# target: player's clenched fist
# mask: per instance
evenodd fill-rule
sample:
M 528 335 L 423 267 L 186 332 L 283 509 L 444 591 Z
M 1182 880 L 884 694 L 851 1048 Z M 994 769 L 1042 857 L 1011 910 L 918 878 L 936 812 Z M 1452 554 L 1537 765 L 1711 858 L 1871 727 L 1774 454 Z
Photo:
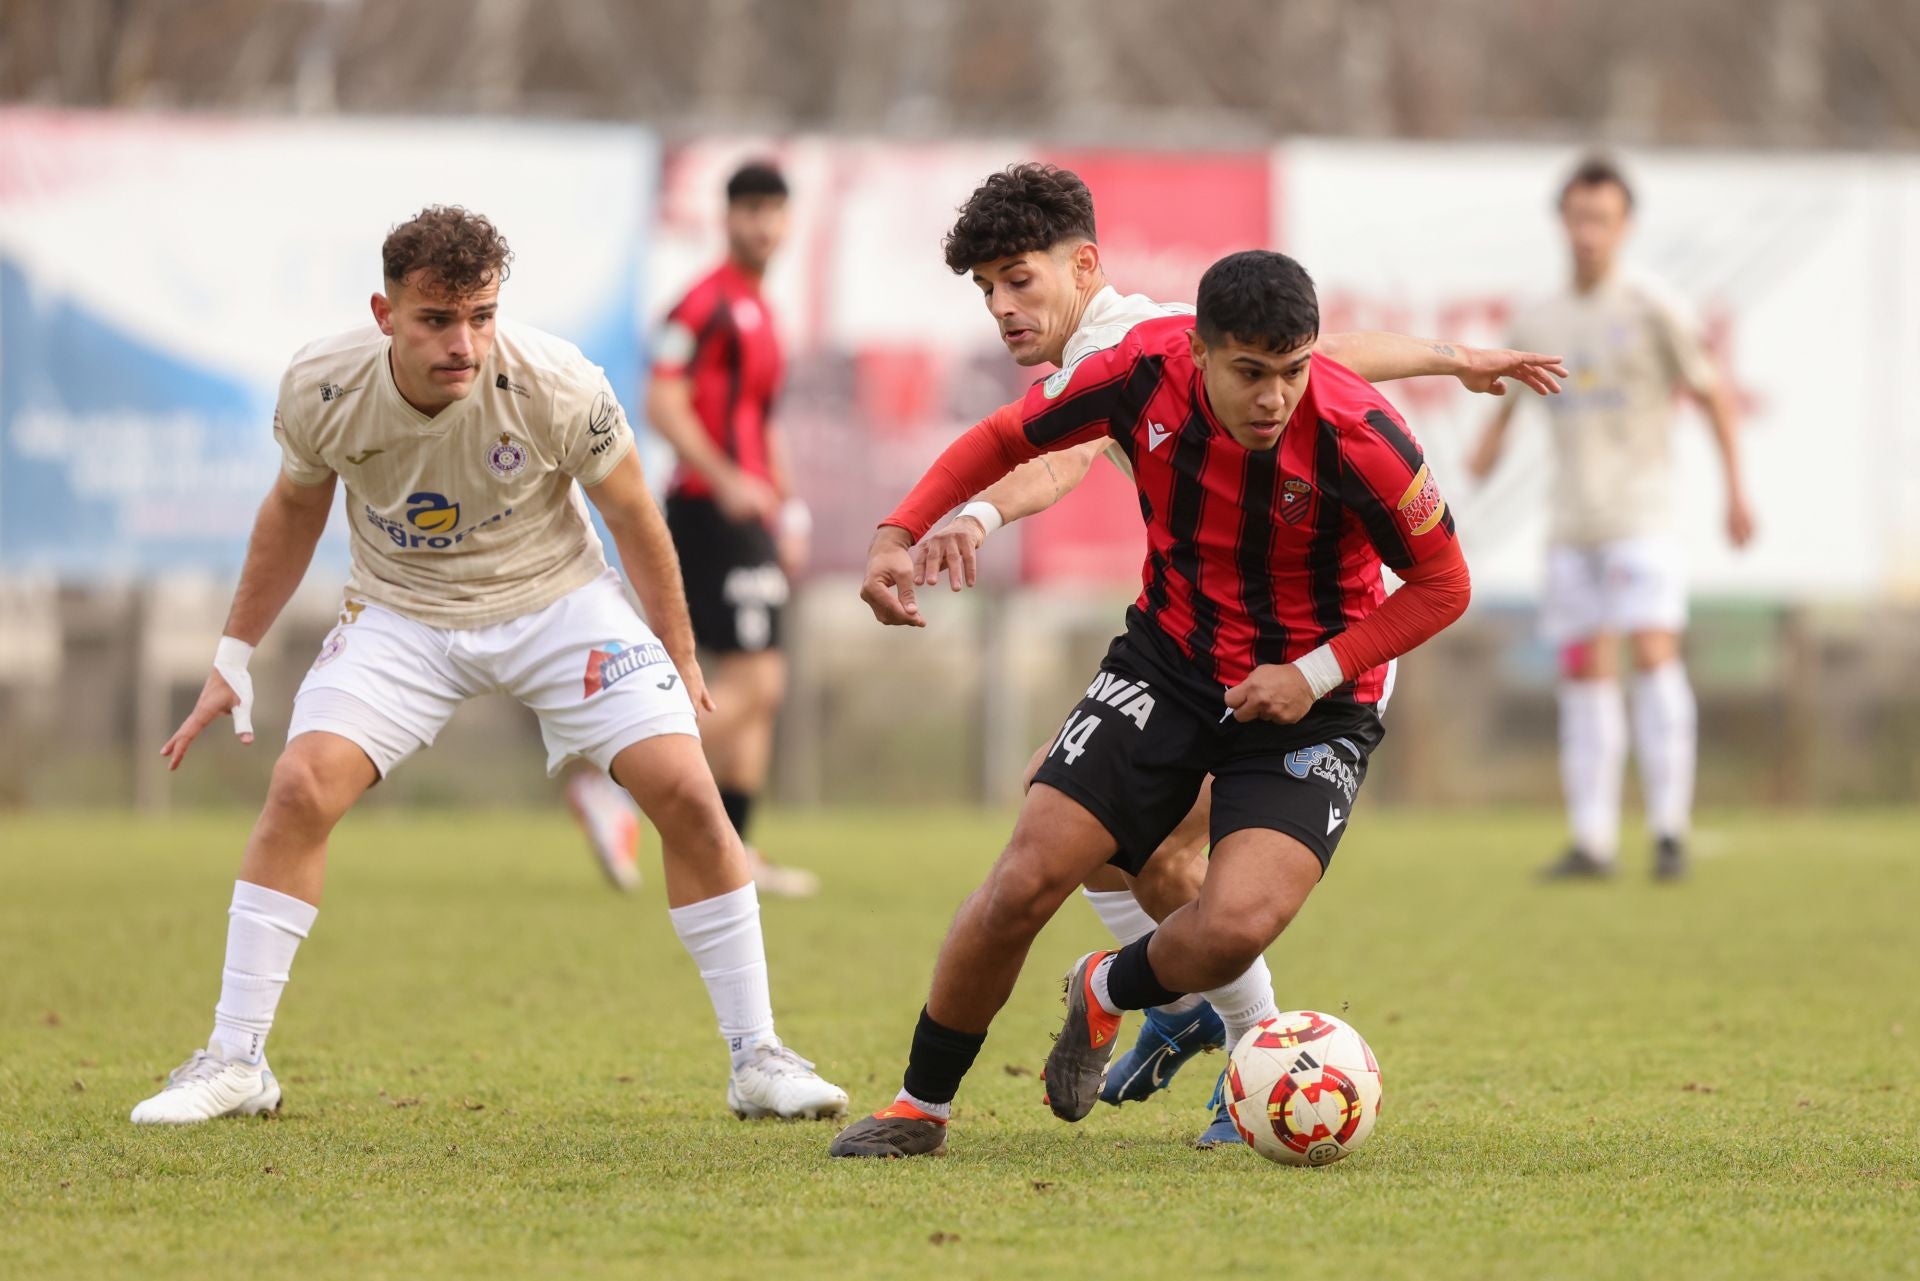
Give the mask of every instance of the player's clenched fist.
M 1284 724 L 1292 724 L 1302 719 L 1311 708 L 1315 700 L 1307 679 L 1293 663 L 1257 665 L 1244 681 L 1225 692 L 1225 702 L 1238 722 L 1262 719 Z
M 896 526 L 883 526 L 877 532 L 871 545 L 861 595 L 881 624 L 925 627 L 917 605 L 913 588 L 914 564 L 906 531 Z
M 979 519 L 962 514 L 940 530 L 930 534 L 912 548 L 913 582 L 917 585 L 936 585 L 944 568 L 949 575 L 952 590 L 956 592 L 977 583 L 976 553 L 988 534 Z

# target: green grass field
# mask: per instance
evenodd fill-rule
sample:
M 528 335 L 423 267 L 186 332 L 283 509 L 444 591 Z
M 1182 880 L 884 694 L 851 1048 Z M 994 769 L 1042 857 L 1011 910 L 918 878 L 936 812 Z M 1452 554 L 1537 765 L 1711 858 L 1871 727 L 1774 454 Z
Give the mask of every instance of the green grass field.
M 288 1098 L 279 1119 L 137 1132 L 124 1116 L 206 1033 L 217 985 L 226 899 L 247 817 L 0 819 L 0 1276 L 527 1277 L 1286 1276 L 1298 1269 L 1372 1277 L 1865 1277 L 1920 1276 L 1920 812 L 1713 819 L 1695 881 L 1539 889 L 1526 873 L 1558 840 L 1552 816 L 1363 814 L 1315 900 L 1271 956 L 1282 1003 L 1339 1011 L 1366 1033 L 1386 1072 L 1385 1112 L 1372 1143 L 1352 1160 L 1319 1171 L 1274 1167 L 1243 1151 L 1191 1150 L 1219 1057 L 1192 1068 L 1159 1100 L 1063 1126 L 1044 1109 L 1035 1075 L 1057 1015 L 1057 975 L 1100 934 L 1078 902 L 1044 935 L 961 1100 L 948 1160 L 911 1163 L 830 1163 L 828 1125 L 740 1124 L 723 1110 L 724 1060 L 697 978 L 668 929 L 657 873 L 637 897 L 608 892 L 559 811 L 350 819 L 337 838 L 327 904 L 296 969 L 270 1051 Z M 1004 836 L 1005 816 L 947 812 L 769 816 L 763 843 L 826 877 L 824 897 L 766 908 L 781 1031 L 869 1109 L 892 1094 L 941 930 Z

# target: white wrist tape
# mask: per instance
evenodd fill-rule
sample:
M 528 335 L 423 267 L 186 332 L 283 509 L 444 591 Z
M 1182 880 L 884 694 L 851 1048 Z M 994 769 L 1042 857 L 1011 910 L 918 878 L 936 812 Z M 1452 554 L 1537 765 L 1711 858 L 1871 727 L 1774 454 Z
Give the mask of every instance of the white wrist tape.
M 251 711 L 253 688 L 247 665 L 256 647 L 229 636 L 223 636 L 217 646 L 213 667 L 239 699 L 232 711 L 235 733 L 241 735 L 252 735 Z
M 1004 520 L 997 508 L 991 502 L 976 500 L 968 503 L 959 510 L 955 517 L 971 517 L 980 523 L 985 532 L 984 536 L 989 537 L 1004 524 Z
M 1330 645 L 1323 645 L 1296 660 L 1294 664 L 1305 678 L 1315 699 L 1321 698 L 1344 682 L 1345 678 Z
M 781 533 L 787 537 L 804 538 L 810 536 L 814 526 L 813 518 L 809 506 L 802 500 L 796 497 L 787 499 L 780 508 L 779 523 Z

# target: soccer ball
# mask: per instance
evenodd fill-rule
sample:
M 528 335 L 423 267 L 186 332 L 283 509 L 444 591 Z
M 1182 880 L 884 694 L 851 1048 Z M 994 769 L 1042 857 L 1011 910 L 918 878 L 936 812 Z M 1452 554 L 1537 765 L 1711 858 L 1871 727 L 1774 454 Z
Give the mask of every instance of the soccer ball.
M 1359 1032 L 1338 1018 L 1311 1010 L 1285 1012 L 1251 1027 L 1232 1050 L 1226 1073 L 1225 1094 L 1228 1109 L 1242 1138 L 1259 1154 L 1282 1165 L 1323 1166 L 1349 1155 L 1368 1139 L 1378 1117 L 1382 1094 L 1380 1067 Z

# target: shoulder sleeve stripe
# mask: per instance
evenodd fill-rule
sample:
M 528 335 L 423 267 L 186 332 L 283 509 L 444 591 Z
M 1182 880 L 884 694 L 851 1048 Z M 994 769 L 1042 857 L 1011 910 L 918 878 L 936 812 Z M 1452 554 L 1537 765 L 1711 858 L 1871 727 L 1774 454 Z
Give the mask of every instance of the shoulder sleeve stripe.
M 1423 455 L 1408 433 L 1386 412 L 1378 408 L 1367 410 L 1365 421 L 1388 444 L 1407 466 L 1410 471 L 1416 471 L 1425 465 Z

